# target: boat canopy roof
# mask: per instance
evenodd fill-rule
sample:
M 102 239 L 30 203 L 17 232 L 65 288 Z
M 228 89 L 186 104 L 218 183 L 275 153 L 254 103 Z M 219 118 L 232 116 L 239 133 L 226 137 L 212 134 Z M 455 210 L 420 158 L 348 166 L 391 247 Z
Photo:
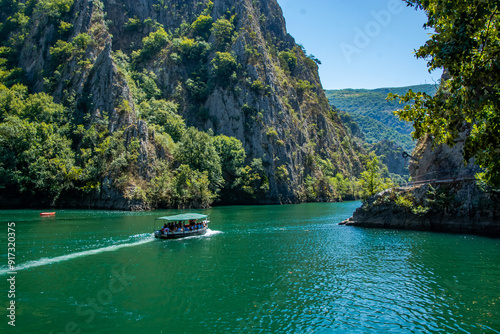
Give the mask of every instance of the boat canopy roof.
M 159 217 L 155 219 L 158 219 L 170 221 L 184 221 L 202 219 L 209 217 L 207 215 L 192 213 L 187 213 L 185 214 L 178 214 L 178 215 Z

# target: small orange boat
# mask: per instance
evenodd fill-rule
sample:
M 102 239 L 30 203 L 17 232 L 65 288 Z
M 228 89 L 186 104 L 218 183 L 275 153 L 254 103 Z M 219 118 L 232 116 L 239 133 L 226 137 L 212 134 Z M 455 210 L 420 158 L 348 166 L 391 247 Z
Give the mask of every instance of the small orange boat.
M 57 213 L 55 212 L 44 212 L 40 213 L 40 216 L 53 216 Z

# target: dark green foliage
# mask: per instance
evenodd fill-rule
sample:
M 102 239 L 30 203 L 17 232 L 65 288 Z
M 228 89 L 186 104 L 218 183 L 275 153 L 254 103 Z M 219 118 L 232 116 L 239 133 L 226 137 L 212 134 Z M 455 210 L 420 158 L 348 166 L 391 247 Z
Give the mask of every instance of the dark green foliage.
M 241 197 L 239 183 L 243 173 L 244 173 L 244 162 L 246 158 L 246 154 L 241 141 L 233 137 L 229 137 L 224 135 L 214 136 L 213 143 L 220 158 L 223 180 L 224 178 L 224 186 L 221 193 L 221 200 L 232 200 Z
M 293 73 L 297 65 L 297 58 L 296 54 L 292 51 L 281 51 L 283 52 L 279 52 L 279 57 L 282 69 L 283 68 L 288 74 Z
M 81 33 L 79 34 L 73 38 L 72 43 L 78 51 L 79 50 L 83 51 L 92 43 L 92 39 L 90 35 L 86 33 Z
M 216 78 L 220 83 L 224 84 L 228 84 L 232 75 L 236 70 L 238 65 L 237 61 L 235 57 L 232 53 L 226 52 L 217 52 L 214 58 L 211 62 L 214 74 L 215 74 Z
M 59 18 L 66 13 L 69 12 L 73 4 L 74 0 L 42 0 L 38 2 L 36 10 L 50 17 L 55 18 Z
M 210 35 L 211 29 L 213 24 L 213 20 L 211 16 L 207 15 L 201 15 L 191 24 L 191 28 L 194 36 L 199 36 L 206 40 Z
M 314 88 L 314 85 L 308 81 L 306 80 L 298 80 L 296 84 L 297 93 L 300 95 L 302 95 L 307 92 Z
M 0 184 L 9 185 L 24 196 L 32 196 L 36 194 L 46 196 L 52 205 L 58 198 L 62 192 L 73 187 L 73 182 L 82 170 L 74 166 L 75 156 L 71 148 L 71 141 L 67 137 L 68 129 L 65 125 L 67 116 L 62 106 L 55 104 L 50 96 L 43 93 L 33 95 L 29 95 L 25 86 L 17 85 L 10 89 L 0 87 L 0 113 L 1 117 L 0 130 Z
M 240 170 L 240 175 L 235 181 L 234 186 L 243 191 L 246 197 L 253 199 L 266 193 L 269 189 L 269 181 L 266 175 L 261 159 L 253 159 L 251 163 Z
M 160 98 L 161 92 L 157 86 L 156 81 L 155 83 L 156 76 L 153 72 L 147 71 L 145 68 L 141 73 L 133 72 L 132 77 L 135 81 L 137 86 L 140 87 L 143 93 L 140 99 L 138 99 L 140 103 L 144 100 L 149 100 L 155 98 Z
M 0 87 L 0 120 L 12 115 L 30 121 L 28 122 L 45 123 L 55 123 L 58 125 L 64 125 L 67 121 L 67 114 L 62 106 L 53 102 L 53 98 L 45 93 L 41 93 L 30 95 L 26 86 L 16 84 L 10 89 Z
M 151 33 L 146 37 L 144 37 L 142 41 L 143 43 L 143 47 L 140 52 L 138 56 L 143 59 L 150 59 L 154 55 L 159 52 L 162 48 L 166 46 L 169 40 L 169 34 L 165 31 L 163 27 L 159 27 L 156 31 Z
M 165 133 L 169 134 L 175 142 L 179 141 L 185 132 L 185 124 L 183 118 L 177 114 L 177 109 L 178 107 L 174 102 L 162 100 L 152 100 L 150 101 L 141 103 L 139 107 L 141 118 L 145 119 L 149 123 L 159 125 Z
M 224 135 L 219 135 L 213 138 L 213 143 L 220 158 L 221 164 L 223 171 L 233 177 L 237 174 L 239 168 L 241 168 L 246 158 L 246 154 L 241 142 L 237 139 L 233 137 L 229 137 Z
M 312 152 L 309 152 L 306 162 L 312 173 L 306 176 L 302 185 L 299 195 L 306 201 L 332 201 L 353 200 L 359 198 L 359 186 L 355 177 L 347 178 L 338 169 L 334 161 L 327 159 L 323 159 Z
M 220 18 L 213 23 L 211 30 L 214 35 L 216 40 L 218 44 L 218 50 L 225 50 L 228 46 L 232 40 L 234 33 L 235 27 L 231 21 L 224 18 Z
M 173 192 L 172 201 L 179 207 L 187 207 L 194 206 L 207 208 L 217 196 L 210 190 L 210 183 L 208 173 L 207 171 L 201 171 L 194 169 L 194 170 L 188 165 L 181 165 L 175 172 L 175 177 L 173 180 Z
M 436 32 L 416 53 L 417 57 L 427 59 L 429 70 L 446 69 L 447 80 L 443 81 L 436 95 L 432 96 L 422 93 L 409 92 L 399 100 L 406 103 L 415 102 L 397 113 L 402 119 L 413 122 L 415 129 L 414 137 L 419 138 L 428 133 L 433 136 L 435 143 L 446 143 L 452 146 L 464 129 L 471 130 L 465 141 L 464 156 L 466 162 L 473 157 L 476 163 L 484 169 L 477 176 L 480 180 L 491 186 L 500 188 L 500 161 L 499 157 L 500 147 L 500 65 L 499 61 L 500 43 L 500 1 L 485 1 L 479 0 L 467 1 L 407 0 L 408 4 L 424 10 L 429 18 L 424 27 L 433 28 Z
M 63 191 L 72 188 L 74 179 L 78 177 L 80 169 L 74 167 L 74 153 L 71 149 L 71 141 L 63 135 L 58 132 L 56 126 L 43 123 L 34 123 L 22 120 L 14 115 L 5 119 L 0 125 L 0 183 L 14 186 L 17 191 L 26 196 L 42 195 L 50 199 L 50 204 L 54 204 Z
M 376 120 L 368 116 L 353 114 L 352 118 L 359 126 L 362 129 L 364 137 L 367 143 L 374 144 L 379 142 L 383 140 L 389 140 L 394 142 L 403 147 L 405 151 L 410 152 L 414 149 L 415 143 L 412 139 L 410 134 L 402 134 L 393 127 L 382 121 Z
M 134 31 L 138 32 L 143 26 L 143 24 L 140 19 L 139 19 L 135 17 L 133 18 L 129 18 L 128 20 L 125 24 L 125 28 L 130 31 Z
M 173 40 L 173 50 L 181 55 L 183 60 L 188 61 L 204 61 L 209 52 L 211 48 L 210 44 L 204 41 L 195 41 L 194 39 L 184 38 L 177 38 Z
M 71 43 L 66 42 L 61 40 L 57 40 L 54 46 L 50 48 L 50 53 L 51 55 L 54 59 L 56 63 L 61 63 L 69 58 L 72 54 L 75 49 L 75 46 Z
M 174 153 L 174 158 L 182 164 L 185 164 L 196 170 L 208 172 L 208 179 L 210 183 L 210 190 L 217 193 L 223 184 L 222 173 L 221 169 L 220 158 L 214 145 L 213 144 L 213 137 L 209 134 L 200 131 L 190 126 L 184 133 L 179 144 Z
M 205 101 L 208 96 L 209 90 L 209 88 L 207 84 L 199 78 L 195 78 L 194 80 L 189 78 L 186 82 L 186 87 L 187 87 L 191 97 L 197 102 L 201 102 Z

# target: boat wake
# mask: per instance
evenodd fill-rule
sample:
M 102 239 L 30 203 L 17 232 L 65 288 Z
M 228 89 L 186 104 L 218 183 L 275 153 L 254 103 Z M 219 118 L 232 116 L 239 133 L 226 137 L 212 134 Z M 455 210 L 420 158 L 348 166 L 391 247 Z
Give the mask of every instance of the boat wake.
M 206 233 L 202 235 L 197 235 L 174 239 L 169 239 L 169 241 L 183 241 L 191 239 L 199 239 L 209 237 L 211 237 L 215 235 L 223 233 L 222 231 L 214 231 L 210 229 L 207 229 Z
M 208 228 L 206 233 L 202 236 L 205 237 L 209 237 L 219 234 L 224 233 L 221 231 L 214 231 Z
M 83 251 L 65 255 L 52 258 L 42 258 L 38 260 L 31 261 L 15 266 L 15 270 L 10 270 L 4 265 L 0 270 L 0 276 L 10 273 L 41 266 L 62 262 L 81 257 L 98 254 L 106 252 L 111 252 L 123 248 L 136 246 L 148 243 L 154 240 L 153 235 L 149 233 L 145 233 L 132 236 L 125 240 L 119 241 L 117 242 L 125 242 L 118 244 L 114 245 L 90 250 Z

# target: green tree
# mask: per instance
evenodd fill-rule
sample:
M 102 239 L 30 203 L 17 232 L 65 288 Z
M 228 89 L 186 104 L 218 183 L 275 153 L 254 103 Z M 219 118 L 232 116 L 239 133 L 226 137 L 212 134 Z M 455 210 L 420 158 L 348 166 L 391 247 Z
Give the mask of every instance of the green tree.
M 155 81 L 157 77 L 154 72 L 143 69 L 142 73 L 133 72 L 132 77 L 135 81 L 136 84 L 144 94 L 139 98 L 147 100 L 160 97 L 161 92 L 157 85 Z
M 183 164 L 176 170 L 173 182 L 173 193 L 174 201 L 178 207 L 200 207 L 205 208 L 210 206 L 210 205 L 216 197 L 215 193 L 210 190 L 209 171 L 204 171 L 202 172 L 196 169 L 192 169 L 190 166 Z
M 195 36 L 199 36 L 207 40 L 210 34 L 210 29 L 212 28 L 213 20 L 211 16 L 207 15 L 201 15 L 191 24 L 191 28 Z
M 209 92 L 209 86 L 203 81 L 198 77 L 194 79 L 194 80 L 190 78 L 186 81 L 186 86 L 189 92 L 191 97 L 197 102 L 204 102 L 208 96 Z
M 61 40 L 57 40 L 54 46 L 49 48 L 50 54 L 53 57 L 57 63 L 58 64 L 59 64 L 67 60 L 72 54 L 75 49 L 75 46 L 71 43 L 66 42 Z
M 240 176 L 236 179 L 234 183 L 234 187 L 242 190 L 249 198 L 256 199 L 259 195 L 263 195 L 269 191 L 269 181 L 266 175 L 265 170 L 263 166 L 262 160 L 255 158 L 250 164 L 242 168 L 239 173 Z
M 297 65 L 297 58 L 296 54 L 292 51 L 283 51 L 279 53 L 279 57 L 280 63 L 283 68 L 285 72 L 289 73 L 293 72 Z
M 235 180 L 240 174 L 241 169 L 243 166 L 246 156 L 246 154 L 241 141 L 233 137 L 229 137 L 224 135 L 219 135 L 213 138 L 213 143 L 220 158 L 223 178 L 224 178 L 225 184 L 224 188 L 228 189 L 232 188 Z
M 234 32 L 235 28 L 232 22 L 224 18 L 220 18 L 214 22 L 212 26 L 211 30 L 214 35 L 217 42 L 220 46 L 221 49 L 225 49 L 232 39 Z
M 144 37 L 142 41 L 143 43 L 143 48 L 140 52 L 140 56 L 145 59 L 151 58 L 154 54 L 158 52 L 165 46 L 166 46 L 169 40 L 169 34 L 165 31 L 163 27 L 161 27 L 154 32 L 150 33 L 147 37 Z
M 226 171 L 234 176 L 236 172 L 236 170 L 242 166 L 246 158 L 246 154 L 241 141 L 234 137 L 230 137 L 223 135 L 219 135 L 213 138 L 213 143 L 219 156 L 221 160 L 221 164 Z
M 193 127 L 189 127 L 184 133 L 174 153 L 175 160 L 190 167 L 201 172 L 207 172 L 211 191 L 217 193 L 223 184 L 221 165 L 220 158 L 213 143 L 213 137 L 209 134 L 205 132 L 202 132 Z
M 232 53 L 226 52 L 216 52 L 215 56 L 211 62 L 215 74 L 217 78 L 221 82 L 225 83 L 229 83 L 229 78 L 237 68 L 238 63 Z
M 378 158 L 375 156 L 372 160 L 367 163 L 366 169 L 361 175 L 359 182 L 363 197 L 366 198 L 371 196 L 385 189 L 391 188 L 393 185 L 390 179 L 384 179 L 381 174 L 381 169 Z
M 142 102 L 139 106 L 140 116 L 150 123 L 158 125 L 162 128 L 163 132 L 168 133 L 172 138 L 176 142 L 180 140 L 186 128 L 183 118 L 177 114 L 178 105 L 172 101 L 158 100 L 154 100 Z
M 54 18 L 58 18 L 69 11 L 73 4 L 74 0 L 43 0 L 38 3 L 37 9 L 40 13 Z
M 466 161 L 473 157 L 476 163 L 482 167 L 484 172 L 477 175 L 480 179 L 493 186 L 500 188 L 500 64 L 498 60 L 500 51 L 500 1 L 466 0 L 405 0 L 408 4 L 426 12 L 428 20 L 425 26 L 436 30 L 431 39 L 416 52 L 416 57 L 427 59 L 430 71 L 442 68 L 450 79 L 441 81 L 441 87 L 433 97 L 426 94 L 410 91 L 403 97 L 393 95 L 388 98 L 399 98 L 403 102 L 415 101 L 413 105 L 408 105 L 396 113 L 404 120 L 412 121 L 415 128 L 414 137 L 418 138 L 427 133 L 432 134 L 436 144 L 443 143 L 453 145 L 460 132 L 470 130 L 465 143 L 464 156 Z
M 74 166 L 74 153 L 71 149 L 71 140 L 58 133 L 56 125 L 43 123 L 32 123 L 26 120 L 22 120 L 15 116 L 8 116 L 0 126 L 0 183 L 12 186 L 21 194 L 25 196 L 41 195 L 46 197 L 47 202 L 53 206 L 63 191 L 73 188 L 75 182 L 82 170 Z
M 173 44 L 175 51 L 182 55 L 182 59 L 185 61 L 204 61 L 206 57 L 210 50 L 210 44 L 204 41 L 196 41 L 193 39 L 183 37 L 181 38 L 177 38 L 173 40 Z

